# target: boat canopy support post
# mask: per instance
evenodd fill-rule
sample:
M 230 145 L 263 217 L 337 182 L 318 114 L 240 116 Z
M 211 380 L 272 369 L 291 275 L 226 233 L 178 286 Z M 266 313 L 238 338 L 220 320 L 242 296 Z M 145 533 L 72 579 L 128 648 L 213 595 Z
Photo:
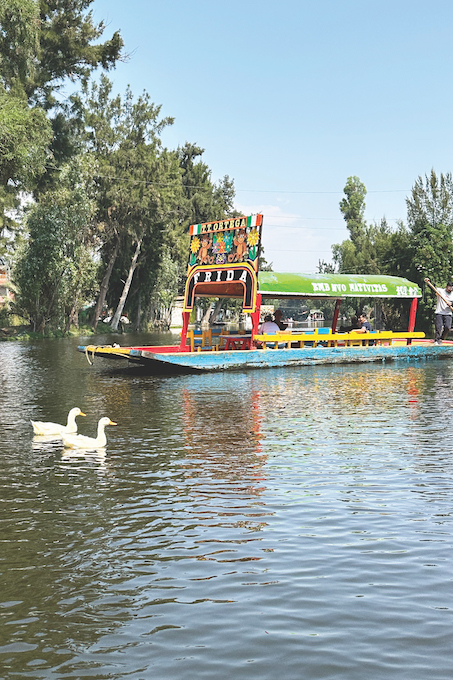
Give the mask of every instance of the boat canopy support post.
M 334 313 L 332 323 L 332 333 L 335 333 L 336 331 L 339 315 L 340 306 L 342 301 L 341 299 L 337 299 L 335 305 Z
M 411 303 L 409 319 L 408 331 L 413 332 L 415 327 L 415 323 L 416 315 L 417 308 L 418 298 L 413 298 Z M 409 339 L 408 338 L 407 344 L 411 344 L 411 340 Z
M 262 298 L 261 294 L 257 292 L 255 307 L 255 311 L 251 313 L 252 327 L 252 336 L 258 334 L 258 330 L 260 318 L 260 314 Z
M 183 324 L 181 334 L 180 351 L 184 351 L 186 345 L 187 333 L 189 323 L 190 313 L 189 311 L 182 313 L 183 320 Z

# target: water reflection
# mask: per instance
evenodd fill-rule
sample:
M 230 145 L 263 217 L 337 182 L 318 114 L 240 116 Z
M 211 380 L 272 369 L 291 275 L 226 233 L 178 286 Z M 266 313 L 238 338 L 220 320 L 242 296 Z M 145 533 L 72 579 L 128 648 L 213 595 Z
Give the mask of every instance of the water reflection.
M 147 377 L 97 364 L 90 368 L 71 341 L 32 345 L 0 344 L 2 399 L 0 403 L 0 646 L 2 677 L 9 678 L 209 678 L 299 679 L 302 675 L 339 680 L 380 679 L 405 673 L 412 679 L 450 676 L 450 614 L 453 472 L 449 447 L 453 374 L 450 362 L 311 368 L 197 376 Z M 93 433 L 99 417 L 107 414 L 116 422 L 104 450 L 91 454 L 64 450 L 60 442 L 34 440 L 29 419 L 60 421 L 75 402 L 88 414 L 78 428 L 84 434 Z

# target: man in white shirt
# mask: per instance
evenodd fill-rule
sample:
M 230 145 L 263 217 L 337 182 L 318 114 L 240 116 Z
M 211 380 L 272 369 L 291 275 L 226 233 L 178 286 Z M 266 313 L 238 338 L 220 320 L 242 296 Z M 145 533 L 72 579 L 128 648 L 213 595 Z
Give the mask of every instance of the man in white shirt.
M 452 325 L 453 288 L 453 282 L 447 282 L 445 289 L 440 288 L 436 288 L 437 294 L 437 304 L 435 312 L 435 344 L 441 344 L 443 340 L 447 337 Z

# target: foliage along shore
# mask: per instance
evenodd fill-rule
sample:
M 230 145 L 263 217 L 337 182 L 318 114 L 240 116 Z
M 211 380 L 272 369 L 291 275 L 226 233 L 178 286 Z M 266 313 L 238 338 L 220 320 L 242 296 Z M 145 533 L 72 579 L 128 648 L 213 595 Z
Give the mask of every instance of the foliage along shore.
M 42 333 L 31 330 L 29 326 L 21 325 L 23 326 L 6 326 L 0 328 L 0 341 L 10 341 L 37 340 L 86 336 L 97 335 L 101 334 L 100 331 L 96 331 L 90 326 L 71 327 L 70 331 L 65 331 L 57 329 L 48 329 Z M 114 331 L 111 327 L 106 325 L 102 330 L 102 334 L 122 335 L 118 331 Z M 122 334 L 127 334 L 127 330 Z

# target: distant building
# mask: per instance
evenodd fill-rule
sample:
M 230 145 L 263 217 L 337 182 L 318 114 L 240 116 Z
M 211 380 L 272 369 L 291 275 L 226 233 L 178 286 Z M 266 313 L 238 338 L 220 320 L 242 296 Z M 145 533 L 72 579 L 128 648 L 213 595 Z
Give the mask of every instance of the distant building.
M 13 294 L 10 287 L 10 268 L 6 261 L 3 257 L 0 257 L 0 307 L 13 299 Z
M 170 328 L 182 328 L 183 322 L 183 317 L 182 315 L 184 298 L 181 295 L 175 298 L 172 308 L 171 315 L 171 321 Z

